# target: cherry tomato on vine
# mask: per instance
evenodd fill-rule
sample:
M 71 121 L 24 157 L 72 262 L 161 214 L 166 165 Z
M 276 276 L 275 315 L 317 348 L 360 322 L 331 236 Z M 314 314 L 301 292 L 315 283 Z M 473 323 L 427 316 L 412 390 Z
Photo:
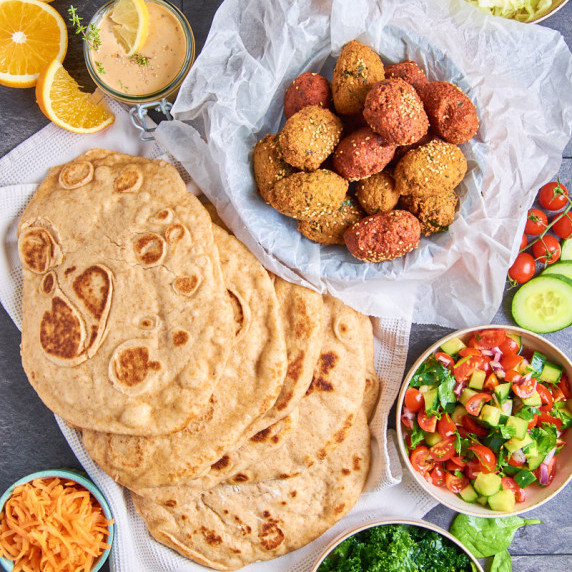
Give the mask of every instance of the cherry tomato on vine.
M 523 234 L 519 248 L 520 251 L 524 250 L 527 246 L 528 242 L 526 234 Z
M 563 239 L 567 239 L 572 237 L 572 213 L 568 212 L 562 216 L 553 224 L 552 229 L 554 233 L 558 236 Z
M 567 204 L 568 198 L 568 192 L 566 187 L 562 184 L 558 182 L 551 182 L 544 185 L 540 190 L 538 196 L 538 201 L 544 209 L 554 211 L 559 210 Z
M 533 252 L 534 256 L 540 263 L 549 265 L 554 263 L 559 260 L 561 252 L 561 247 L 559 241 L 554 237 L 550 235 L 547 235 L 533 245 Z
M 536 269 L 536 262 L 533 256 L 528 253 L 523 252 L 518 254 L 513 264 L 510 268 L 508 272 L 509 277 L 517 283 L 522 284 L 530 280 L 534 276 Z
M 533 208 L 528 211 L 527 220 L 525 227 L 525 233 L 529 235 L 539 235 L 545 230 L 548 223 L 547 217 L 545 213 L 538 209 Z

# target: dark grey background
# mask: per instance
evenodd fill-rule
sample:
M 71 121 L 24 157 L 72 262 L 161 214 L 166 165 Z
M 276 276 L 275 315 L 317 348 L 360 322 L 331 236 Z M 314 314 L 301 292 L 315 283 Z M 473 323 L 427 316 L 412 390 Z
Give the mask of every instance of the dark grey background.
M 22 476 L 41 469 L 80 466 L 59 430 L 52 414 L 41 402 L 27 381 L 21 366 L 19 351 L 20 334 L 4 310 L 0 307 L 0 493 Z M 537 509 L 526 514 L 527 518 L 540 518 L 543 525 L 527 527 L 518 532 L 510 550 L 513 556 L 514 570 L 520 572 L 570 572 L 572 568 L 572 520 L 569 513 L 572 502 L 572 488 L 569 484 L 556 498 Z M 49 122 L 36 105 L 33 89 L 18 90 L 0 86 L 0 117 L 2 128 L 0 140 L 0 156 L 4 155 Z M 197 54 L 202 49 L 214 14 L 221 2 L 217 0 L 175 0 L 174 4 L 181 8 L 191 23 L 197 43 Z M 85 89 L 91 90 L 95 87 L 84 66 L 82 52 L 82 41 L 68 26 L 69 45 L 65 66 Z M 449 329 L 435 326 L 414 324 L 411 333 L 407 367 L 432 343 L 448 333 Z M 572 2 L 541 24 L 562 32 L 568 46 L 572 45 Z M 558 176 L 572 191 L 572 145 L 568 143 Z M 571 328 L 545 336 L 562 349 L 569 357 L 572 353 L 572 335 Z M 442 506 L 438 506 L 427 515 L 426 519 L 446 528 L 456 514 Z M 514 324 L 510 314 L 510 305 L 513 293 L 507 289 L 502 305 L 493 321 L 498 324 Z M 104 0 L 78 0 L 73 3 L 86 22 Z M 62 0 L 56 0 L 51 4 L 64 16 L 70 3 Z

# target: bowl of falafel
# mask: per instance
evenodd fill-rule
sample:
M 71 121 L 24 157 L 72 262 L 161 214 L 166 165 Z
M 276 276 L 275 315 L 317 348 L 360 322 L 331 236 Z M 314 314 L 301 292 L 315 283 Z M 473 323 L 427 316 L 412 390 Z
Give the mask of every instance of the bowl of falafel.
M 293 80 L 284 92 L 284 112 L 286 121 L 279 133 L 267 134 L 255 144 L 252 157 L 254 176 L 261 199 L 282 214 L 297 221 L 297 229 L 306 239 L 324 245 L 342 245 L 356 259 L 365 263 L 379 263 L 399 258 L 418 247 L 422 236 L 445 232 L 454 219 L 459 197 L 457 188 L 467 172 L 467 160 L 459 146 L 471 140 L 479 129 L 479 119 L 475 105 L 459 87 L 447 81 L 430 81 L 420 66 L 410 60 L 384 65 L 379 55 L 364 43 L 354 40 L 345 45 L 335 63 L 331 80 L 321 74 L 306 71 Z

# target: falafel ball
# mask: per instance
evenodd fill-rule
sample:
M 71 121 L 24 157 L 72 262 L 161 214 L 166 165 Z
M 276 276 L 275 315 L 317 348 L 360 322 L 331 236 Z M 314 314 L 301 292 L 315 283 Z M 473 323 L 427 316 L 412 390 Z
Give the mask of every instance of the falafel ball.
M 429 122 L 421 100 L 414 87 L 401 78 L 391 78 L 379 82 L 372 87 L 366 97 L 363 114 L 370 127 L 385 139 L 386 144 L 405 145 L 413 144 L 426 134 L 429 127 Z
M 400 194 L 395 190 L 395 183 L 393 178 L 389 173 L 382 171 L 358 182 L 356 186 L 356 196 L 360 204 L 367 214 L 371 215 L 392 210 L 398 203 Z
M 460 144 L 467 142 L 477 133 L 479 126 L 479 121 L 475 107 L 467 95 L 454 84 L 440 81 L 442 82 L 430 82 L 425 85 L 420 92 L 421 97 L 432 128 L 438 136 L 449 143 Z
M 323 76 L 319 74 L 310 72 L 305 72 L 292 81 L 292 82 L 286 90 L 284 98 L 284 111 L 287 119 L 305 107 L 311 105 L 318 105 L 329 110 L 332 104 L 332 96 L 330 82 Z
M 441 193 L 447 189 L 452 190 L 461 182 L 467 170 L 467 162 L 462 152 L 457 146 L 439 139 L 434 139 L 428 143 L 417 148 L 411 150 L 403 157 L 398 162 L 393 173 L 397 191 L 402 195 L 409 195 L 424 196 Z
M 264 138 L 258 141 L 255 146 L 253 152 L 253 163 L 254 175 L 258 190 L 265 202 L 270 203 L 269 196 L 276 182 L 296 171 L 291 165 L 284 161 L 277 134 L 267 134 Z
M 339 209 L 346 195 L 348 188 L 348 182 L 334 172 L 322 169 L 311 172 L 299 172 L 282 179 L 276 183 L 271 194 L 271 205 L 284 215 L 301 220 L 310 220 L 314 218 L 334 213 Z
M 320 216 L 308 221 L 299 221 L 298 226 L 298 230 L 307 238 L 315 242 L 326 245 L 345 244 L 343 235 L 346 230 L 366 215 L 355 198 L 350 195 L 347 195 L 339 208 L 333 212 Z
M 402 62 L 385 66 L 385 79 L 394 78 L 401 78 L 418 90 L 428 83 L 428 80 L 423 70 L 414 62 L 410 60 L 407 60 Z
M 447 230 L 449 225 L 453 222 L 456 206 L 458 202 L 458 197 L 456 193 L 452 191 L 445 191 L 445 192 L 424 197 L 410 195 L 401 197 L 400 206 L 404 209 L 410 212 L 419 220 L 421 227 L 421 231 L 424 236 L 428 236 L 434 233 Z
M 341 138 L 343 129 L 341 120 L 330 111 L 317 105 L 305 107 L 290 117 L 287 121 L 279 135 L 279 144 L 281 148 L 284 160 L 292 166 L 305 171 L 313 171 L 319 168 L 322 163 L 334 150 Z
M 367 93 L 374 84 L 384 79 L 384 67 L 379 55 L 369 47 L 353 39 L 345 45 L 337 60 L 333 73 L 332 84 L 332 92 L 334 105 L 337 112 L 343 115 L 352 115 L 362 112 Z
M 395 145 L 387 145 L 382 137 L 368 127 L 364 127 L 355 131 L 341 141 L 334 153 L 333 159 L 334 169 L 342 176 L 351 181 L 363 179 L 382 170 L 392 159 L 396 148 Z

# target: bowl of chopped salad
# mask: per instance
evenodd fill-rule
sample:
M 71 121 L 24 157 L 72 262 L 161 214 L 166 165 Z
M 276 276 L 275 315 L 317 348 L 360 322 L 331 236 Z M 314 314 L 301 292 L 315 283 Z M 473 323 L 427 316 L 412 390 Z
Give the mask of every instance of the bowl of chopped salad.
M 15 570 L 58 570 L 62 572 L 72 572 L 78 570 L 93 572 L 99 571 L 109 556 L 114 534 L 114 523 L 108 503 L 94 483 L 77 471 L 65 469 L 37 472 L 22 478 L 12 485 L 0 498 L 0 565 L 8 572 Z
M 397 401 L 397 428 L 399 447 L 406 465 L 417 482 L 434 498 L 455 511 L 476 516 L 493 517 L 517 514 L 536 508 L 556 495 L 572 479 L 572 446 L 566 444 L 572 424 L 572 362 L 562 351 L 541 336 L 520 328 L 510 326 L 489 325 L 457 331 L 443 338 L 426 350 L 414 364 L 405 379 Z
M 325 550 L 311 572 L 331 572 L 348 571 L 371 572 L 379 570 L 437 570 L 461 572 L 483 572 L 482 567 L 461 542 L 442 528 L 425 521 L 409 519 L 388 519 L 374 521 L 351 529 L 338 536 Z
M 566 4 L 568 0 L 466 0 L 470 3 L 473 4 L 489 14 L 528 23 L 537 23 L 547 18 L 552 15 Z

